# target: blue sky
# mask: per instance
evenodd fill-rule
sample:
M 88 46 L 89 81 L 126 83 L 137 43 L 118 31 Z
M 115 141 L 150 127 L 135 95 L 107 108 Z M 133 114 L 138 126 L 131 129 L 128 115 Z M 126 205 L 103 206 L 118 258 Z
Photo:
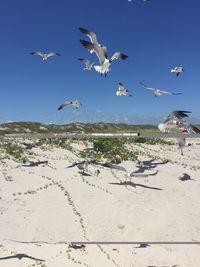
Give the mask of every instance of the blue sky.
M 200 4 L 199 0 L 152 0 L 146 3 L 141 0 L 134 0 L 130 2 L 126 0 L 26 0 L 0 0 L 0 30 L 1 34 L 0 51 L 0 93 L 0 122 L 13 121 L 38 121 L 46 123 L 68 123 L 76 121 L 106 121 L 132 123 L 156 123 L 168 115 L 171 111 L 180 109 L 192 111 L 191 117 L 196 122 L 200 122 L 200 87 L 200 58 L 199 54 L 200 40 L 199 30 L 200 26 L 200 20 L 199 16 Z M 80 44 L 79 39 L 89 39 L 78 31 L 78 27 L 83 27 L 96 33 L 99 41 L 107 46 L 109 57 L 115 52 L 119 51 L 129 56 L 125 61 L 118 60 L 113 63 L 108 77 L 102 77 L 95 71 L 83 71 L 81 62 L 76 59 L 80 57 L 86 57 L 98 63 L 95 53 L 91 54 Z M 163 96 L 155 98 L 151 92 L 141 87 L 138 81 L 142 81 L 150 86 L 174 92 L 181 92 L 184 94 L 177 96 Z M 73 108 L 68 107 L 61 111 L 57 111 L 57 107 L 65 100 L 78 99 L 83 103 L 77 115 L 73 112 Z M 40 57 L 28 54 L 37 50 L 49 52 L 54 51 L 61 53 L 62 57 L 53 57 L 44 62 Z M 115 96 L 120 81 L 134 94 L 132 98 Z M 170 72 L 170 68 L 181 65 L 186 69 L 178 78 Z

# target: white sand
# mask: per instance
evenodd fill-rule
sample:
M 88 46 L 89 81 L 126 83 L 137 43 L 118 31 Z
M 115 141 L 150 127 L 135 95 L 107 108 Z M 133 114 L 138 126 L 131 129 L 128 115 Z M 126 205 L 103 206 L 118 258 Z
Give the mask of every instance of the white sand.
M 132 178 L 136 186 L 123 184 L 126 178 L 125 173 L 101 167 L 99 177 L 94 175 L 96 167 L 88 165 L 92 176 L 82 176 L 76 167 L 67 169 L 66 167 L 76 161 L 81 160 L 77 156 L 78 149 L 84 149 L 84 143 L 74 144 L 73 151 L 55 148 L 50 150 L 43 150 L 39 148 L 33 148 L 34 156 L 33 161 L 42 160 L 49 160 L 47 165 L 35 167 L 26 167 L 10 159 L 0 160 L 0 241 L 3 245 L 6 240 L 55 242 L 86 241 L 135 241 L 139 242 L 156 241 L 200 241 L 200 139 L 187 140 L 195 145 L 185 149 L 184 156 L 181 156 L 176 146 L 135 144 L 132 149 L 140 151 L 139 160 L 146 161 L 146 169 L 144 173 L 151 173 L 158 169 L 158 174 L 155 176 Z M 121 166 L 125 166 L 129 172 L 139 170 L 135 162 L 122 162 Z M 182 181 L 178 179 L 185 173 L 190 175 L 193 180 Z M 148 166 L 148 161 L 152 159 L 152 155 L 160 158 L 153 161 L 150 170 Z M 160 164 L 166 158 L 172 161 L 164 164 Z
M 79 266 L 94 267 L 176 267 L 199 267 L 200 257 L 200 245 L 152 245 L 146 248 L 136 248 L 137 245 L 86 245 L 86 247 L 81 249 L 76 249 L 70 248 L 68 244 L 42 244 L 38 243 L 32 244 L 21 244 L 13 242 L 8 242 L 0 247 L 0 267 L 30 267 L 34 266 L 45 267 L 75 267 Z

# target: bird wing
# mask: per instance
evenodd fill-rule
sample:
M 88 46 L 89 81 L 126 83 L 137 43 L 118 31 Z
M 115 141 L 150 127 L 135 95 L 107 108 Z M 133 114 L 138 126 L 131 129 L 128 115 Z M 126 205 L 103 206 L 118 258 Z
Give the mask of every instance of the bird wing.
M 66 168 L 71 168 L 85 163 L 85 161 L 81 161 L 83 162 L 76 162 Z
M 114 53 L 110 60 L 111 60 L 112 63 L 115 59 L 119 59 L 119 58 L 123 60 L 125 60 L 128 56 L 119 52 L 115 52 L 117 53 Z
M 189 116 L 185 113 L 192 113 L 189 111 L 176 111 L 178 110 L 174 111 L 169 114 L 164 122 L 164 123 L 175 120 L 183 120 L 181 119 L 185 118 Z
M 79 58 L 80 62 L 81 61 L 85 64 L 86 68 L 89 68 L 93 66 L 94 64 L 95 63 L 90 64 L 90 61 L 87 59 L 83 58 Z
M 83 58 L 82 58 L 77 59 L 83 62 L 83 63 L 87 65 L 88 64 L 91 62 L 87 59 Z
M 189 126 L 187 128 L 188 132 L 192 134 L 200 134 L 200 129 L 195 126 L 191 124 L 189 124 Z
M 150 87 L 141 82 L 140 81 L 141 86 L 145 88 L 146 89 L 153 90 L 151 91 L 156 91 L 158 89 L 152 88 Z
M 32 52 L 29 54 L 33 54 L 34 56 L 34 54 L 39 56 L 44 57 L 44 53 L 40 51 L 35 51 L 37 52 Z
M 53 52 L 51 52 L 47 54 L 47 57 L 56 56 L 61 56 L 61 54 Z
M 92 32 L 86 29 L 80 27 L 79 29 L 81 32 L 82 33 L 88 36 L 91 42 L 91 43 L 96 44 L 98 44 L 97 38 L 95 33 Z
M 162 90 L 160 90 L 161 93 L 169 95 L 179 95 L 183 93 L 174 93 Z
M 115 169 L 127 172 L 127 171 L 124 167 L 120 166 L 107 162 L 105 163 L 103 163 L 102 166 L 107 167 L 113 169 Z
M 71 102 L 67 101 L 66 100 L 63 104 L 58 107 L 58 110 L 61 110 L 66 106 L 71 104 Z
M 84 40 L 80 40 L 81 44 L 92 53 L 95 52 L 99 60 L 100 64 L 103 64 L 106 58 L 106 48 L 104 47 L 100 47 L 99 45 L 90 43 L 90 42 Z

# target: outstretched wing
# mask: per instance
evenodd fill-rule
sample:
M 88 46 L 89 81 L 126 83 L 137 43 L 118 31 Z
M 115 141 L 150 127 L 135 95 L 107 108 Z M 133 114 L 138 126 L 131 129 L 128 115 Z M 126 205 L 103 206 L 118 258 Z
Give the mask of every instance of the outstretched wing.
M 92 32 L 86 29 L 79 27 L 80 32 L 88 36 L 91 42 L 91 43 L 96 44 L 98 44 L 97 38 L 95 33 Z
M 146 85 L 140 81 L 141 86 L 145 88 L 146 89 L 154 91 L 156 91 L 158 89 L 152 88 Z
M 85 64 L 86 68 L 92 67 L 93 63 L 91 65 L 90 62 L 88 59 L 83 58 L 79 58 L 79 60 Z
M 47 54 L 47 58 L 53 56 L 61 56 L 61 54 L 55 52 L 51 52 Z
M 44 53 L 40 51 L 37 51 L 29 53 L 33 55 L 37 55 L 43 57 L 44 57 Z
M 106 47 L 102 47 L 96 44 L 93 44 L 89 42 L 84 40 L 80 40 L 81 44 L 92 53 L 95 52 L 99 60 L 100 64 L 103 64 L 106 58 L 106 49 L 107 51 Z
M 200 129 L 195 126 L 191 124 L 187 127 L 188 132 L 194 134 L 200 134 Z
M 163 94 L 172 95 L 179 95 L 183 93 L 171 93 L 173 92 L 163 91 L 164 90 L 160 91 L 162 90 L 159 91 Z
M 187 113 L 192 113 L 189 111 L 176 111 L 178 110 L 174 111 L 169 114 L 164 122 L 165 123 L 169 121 L 177 120 L 181 120 L 187 117 L 188 117 Z
M 65 106 L 67 106 L 71 104 L 71 102 L 67 101 L 66 100 L 63 104 L 58 107 L 58 110 L 62 110 Z
M 119 52 L 115 52 L 117 53 L 114 53 L 110 60 L 112 62 L 116 59 L 120 59 L 125 60 L 128 56 Z

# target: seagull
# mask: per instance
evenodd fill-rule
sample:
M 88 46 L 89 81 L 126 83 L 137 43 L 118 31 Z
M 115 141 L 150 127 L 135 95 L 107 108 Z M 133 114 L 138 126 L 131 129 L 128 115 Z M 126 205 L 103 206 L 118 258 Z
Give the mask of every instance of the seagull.
M 180 66 L 181 67 L 173 67 L 175 68 L 171 69 L 171 72 L 176 74 L 177 78 L 180 74 L 181 73 L 184 71 L 184 68 Z
M 94 164 L 97 162 L 94 160 L 84 160 L 80 162 L 76 162 L 66 168 L 68 168 L 77 167 L 81 172 L 83 174 L 90 173 L 88 169 L 88 165 L 90 164 Z
M 105 74 L 105 77 L 109 70 L 110 70 L 109 67 L 115 59 L 120 59 L 125 60 L 128 56 L 119 52 L 114 53 L 112 57 L 110 58 L 108 58 L 107 53 L 107 47 L 102 44 L 98 43 L 96 34 L 88 30 L 83 28 L 79 28 L 80 31 L 84 34 L 88 36 L 91 42 L 86 41 L 84 40 L 80 40 L 81 44 L 87 49 L 88 49 L 90 53 L 91 53 L 95 52 L 99 60 L 100 64 L 99 66 L 94 66 L 94 68 L 97 72 L 101 73 L 101 75 Z
M 96 63 L 92 62 L 94 63 L 89 63 L 91 62 L 87 59 L 83 58 L 79 58 L 79 60 L 83 62 L 85 64 L 85 68 L 82 70 L 92 70 L 93 69 L 93 65 Z
M 53 52 L 48 53 L 44 53 L 40 51 L 35 51 L 37 52 L 32 52 L 29 54 L 41 56 L 43 59 L 43 60 L 47 60 L 49 57 L 54 56 L 61 56 L 61 54 Z
M 159 124 L 158 127 L 161 132 L 165 133 L 169 133 L 171 128 L 179 128 L 181 131 L 181 128 L 184 128 L 188 133 L 193 134 L 200 134 L 200 129 L 199 129 L 193 125 L 186 121 L 187 116 L 188 118 L 188 113 L 192 113 L 189 111 L 184 111 L 176 110 L 172 112 L 171 112 L 164 121 L 164 122 Z
M 116 93 L 117 96 L 124 96 L 122 95 L 127 96 L 132 96 L 132 94 L 126 89 L 122 83 L 119 83 L 119 88 L 117 92 Z
M 183 149 L 186 145 L 186 138 L 183 136 L 177 138 L 178 144 L 178 146 L 181 152 L 181 155 L 183 155 Z
M 66 101 L 58 107 L 58 110 L 62 110 L 65 106 L 72 106 L 76 108 L 76 109 L 81 105 L 83 105 L 77 100 L 73 100 L 75 101 Z
M 160 96 L 164 94 L 169 95 L 179 95 L 183 93 L 173 93 L 161 90 L 154 88 L 149 87 L 143 83 L 141 81 L 140 83 L 145 89 L 152 90 L 155 95 L 155 97 Z
M 145 174 L 141 173 L 131 172 L 131 173 L 126 170 L 123 166 L 121 166 L 107 162 L 105 163 L 95 163 L 104 167 L 106 167 L 112 169 L 113 169 L 125 172 L 128 177 L 130 177 L 131 180 L 131 177 L 146 177 L 155 175 L 159 172 L 157 171 L 156 171 L 153 173 L 149 174 Z

